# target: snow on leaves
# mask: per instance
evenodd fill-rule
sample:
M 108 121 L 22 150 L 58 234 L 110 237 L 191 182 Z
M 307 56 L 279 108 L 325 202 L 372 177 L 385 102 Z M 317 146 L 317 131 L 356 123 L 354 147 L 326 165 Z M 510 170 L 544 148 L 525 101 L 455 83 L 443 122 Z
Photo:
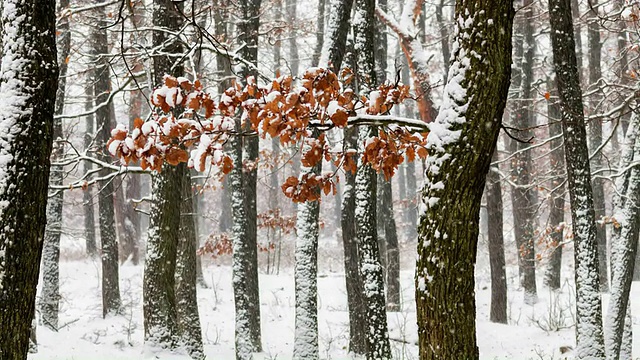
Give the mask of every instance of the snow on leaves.
M 204 171 L 208 164 L 218 167 L 222 174 L 228 174 L 233 167 L 233 160 L 222 148 L 231 136 L 254 136 L 278 138 L 283 145 L 303 145 L 302 166 L 311 167 L 322 161 L 331 161 L 344 170 L 354 172 L 356 167 L 355 150 L 344 153 L 329 145 L 323 133 L 315 139 L 312 135 L 313 128 L 323 131 L 349 126 L 349 119 L 361 115 L 387 115 L 392 107 L 404 101 L 409 95 L 408 87 L 401 84 L 385 83 L 366 95 L 359 95 L 346 86 L 352 81 L 352 71 L 344 69 L 339 76 L 331 71 L 320 68 L 310 68 L 299 78 L 281 76 L 264 85 L 258 84 L 253 77 L 249 77 L 245 86 L 236 83 L 215 99 L 203 87 L 199 81 L 192 82 L 185 78 L 165 75 L 164 84 L 154 90 L 151 100 L 156 109 L 148 120 L 136 119 L 132 130 L 120 125 L 112 130 L 111 138 L 107 145 L 109 152 L 124 164 L 140 161 L 141 168 L 160 171 L 164 162 L 173 165 L 184 162 L 199 171 Z M 404 160 L 413 161 L 417 155 L 423 159 L 427 156 L 426 145 L 426 134 L 414 134 L 404 127 L 392 124 L 380 128 L 378 136 L 367 139 L 361 159 L 389 179 Z M 289 177 L 282 186 L 283 193 L 295 202 L 318 201 L 321 195 L 312 189 L 320 188 L 325 194 L 336 193 L 336 183 L 340 180 L 336 172 L 319 175 L 305 173 L 297 177 Z M 234 119 L 239 115 L 244 125 L 240 134 L 236 132 Z

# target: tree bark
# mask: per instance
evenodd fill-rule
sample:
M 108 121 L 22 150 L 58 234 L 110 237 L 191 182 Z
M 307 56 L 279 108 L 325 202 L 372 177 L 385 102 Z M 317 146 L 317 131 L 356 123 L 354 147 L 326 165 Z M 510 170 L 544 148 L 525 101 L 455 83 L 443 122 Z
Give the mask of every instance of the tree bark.
M 295 360 L 317 359 L 319 357 L 318 340 L 317 297 L 317 256 L 319 229 L 320 200 L 301 203 L 298 207 L 296 226 L 296 243 L 294 271 L 295 275 L 295 297 L 296 301 L 295 316 L 295 328 L 293 358 Z M 322 174 L 322 160 L 311 168 L 303 168 L 303 172 L 318 175 Z M 319 131 L 314 131 L 313 138 L 319 137 Z M 303 152 L 309 151 L 310 147 L 305 145 Z M 319 194 L 321 189 L 317 188 L 312 190 Z
M 59 270 L 60 242 L 63 214 L 63 191 L 51 191 L 47 204 L 47 224 L 45 228 L 44 246 L 42 256 L 43 261 L 42 268 L 42 274 L 43 282 L 41 298 L 41 320 L 45 326 L 54 331 L 58 330 L 58 315 L 60 295 L 59 290 Z M 59 115 L 63 113 L 65 101 L 65 97 L 67 66 L 66 60 L 69 55 L 71 38 L 69 27 L 69 17 L 62 15 L 57 28 L 59 34 L 57 38 L 59 77 L 55 101 L 55 110 L 54 115 Z M 50 186 L 61 186 L 63 181 L 64 171 L 62 166 L 51 166 L 49 180 Z M 51 161 L 54 162 L 62 159 L 64 152 L 64 146 L 62 142 L 58 142 L 53 145 Z M 63 138 L 62 119 L 56 119 L 53 126 L 53 139 L 57 140 Z M 57 12 L 61 14 L 69 7 L 69 0 L 60 0 L 57 5 Z
M 562 125 L 560 124 L 561 114 L 557 98 L 557 93 L 554 82 L 548 77 L 547 82 L 548 91 L 553 95 L 548 102 L 549 138 L 557 137 L 557 139 L 550 141 L 551 152 L 550 157 L 550 164 L 552 168 L 553 179 L 551 184 L 555 191 L 552 195 L 551 207 L 549 212 L 548 225 L 551 229 L 550 237 L 552 252 L 549 259 L 549 263 L 545 275 L 545 284 L 552 290 L 558 290 L 561 286 L 561 269 L 564 237 L 563 230 L 559 225 L 564 222 L 564 217 L 565 213 L 564 209 L 565 203 L 564 186 L 560 186 L 565 182 L 565 176 L 564 147 L 562 137 Z
M 359 247 L 359 266 L 364 292 L 365 314 L 368 325 L 365 336 L 366 354 L 366 359 L 391 359 L 391 352 L 387 324 L 383 269 L 381 265 L 381 255 L 378 245 L 378 238 L 376 220 L 377 174 L 372 167 L 359 161 L 355 182 L 355 205 L 356 235 Z M 357 61 L 357 83 L 360 94 L 366 94 L 373 89 L 377 84 L 374 37 L 375 31 L 375 0 L 356 0 L 353 22 L 354 36 L 354 51 Z M 369 138 L 378 135 L 375 127 L 368 126 L 359 128 L 358 144 L 365 144 Z
M 194 208 L 195 198 L 189 169 L 185 169 L 182 174 L 182 182 L 180 212 L 180 229 L 178 239 L 175 280 L 175 292 L 177 311 L 177 332 L 180 337 L 180 342 L 192 359 L 205 359 L 202 338 L 202 334 L 197 299 L 197 269 L 196 265 L 197 235 Z M 184 163 L 178 166 L 185 166 Z
M 244 203 L 246 220 L 246 238 L 240 241 L 246 242 L 246 246 L 241 254 L 245 263 L 242 270 L 246 272 L 246 284 L 249 327 L 250 334 L 241 336 L 248 336 L 254 352 L 262 352 L 261 337 L 259 287 L 257 249 L 257 164 L 259 153 L 259 137 L 243 137 L 242 161 L 247 168 L 243 168 L 242 195 Z M 258 44 L 260 8 L 261 0 L 241 0 L 240 5 L 241 15 L 238 27 L 239 35 L 238 40 L 243 46 L 239 53 L 247 61 L 257 66 L 258 58 Z M 238 74 L 242 82 L 246 81 L 248 76 L 257 76 L 256 72 L 250 70 L 246 65 Z M 236 225 L 236 219 L 234 219 L 234 229 Z
M 535 186 L 532 185 L 533 165 L 531 156 L 529 140 L 533 138 L 533 133 L 532 129 L 535 123 L 532 94 L 533 70 L 535 51 L 535 44 L 533 34 L 533 26 L 534 8 L 532 0 L 524 0 L 523 4 L 522 35 L 522 55 L 520 69 L 520 78 L 513 122 L 513 126 L 518 129 L 517 136 L 521 141 L 512 140 L 512 147 L 515 152 L 512 162 L 512 175 L 516 183 L 511 192 L 514 222 L 514 233 L 518 247 L 519 262 L 521 269 L 520 282 L 524 290 L 524 300 L 526 304 L 535 304 L 537 300 L 537 292 L 535 276 L 535 215 L 536 205 Z
M 30 328 L 34 317 L 36 290 L 42 252 L 46 218 L 47 190 L 52 147 L 55 100 L 58 77 L 56 54 L 55 25 L 56 21 L 55 0 L 36 1 L 4 0 L 2 13 L 3 35 L 2 68 L 0 79 L 0 96 L 3 100 L 0 116 L 0 230 L 0 313 L 0 358 L 4 360 L 26 360 L 29 344 Z
M 114 205 L 114 183 L 110 180 L 99 181 L 100 190 L 98 203 L 99 207 L 99 222 L 101 246 L 103 318 L 120 310 L 121 302 L 119 288 L 119 271 L 118 266 L 119 262 Z M 106 102 L 111 91 L 110 69 L 108 59 L 103 55 L 108 54 L 108 40 L 106 30 L 107 24 L 104 6 L 93 10 L 100 21 L 92 29 L 91 40 L 92 54 L 96 63 L 94 71 L 94 87 L 95 103 L 100 104 Z M 104 106 L 96 111 L 96 121 L 98 128 L 96 143 L 99 150 L 99 159 L 110 163 L 111 157 L 106 148 L 107 143 L 111 136 L 112 120 L 112 102 L 108 106 Z M 109 170 L 105 168 L 99 172 L 100 177 L 108 175 Z M 95 0 L 96 3 L 101 3 L 100 0 Z
M 608 359 L 621 359 L 621 346 L 625 331 L 625 324 L 628 320 L 626 315 L 630 309 L 629 297 L 635 262 L 640 224 L 640 209 L 638 205 L 640 198 L 640 170 L 634 167 L 616 181 L 616 191 L 623 196 L 616 196 L 614 204 L 614 213 L 619 225 L 614 227 L 613 237 L 611 243 L 611 293 L 606 321 L 606 351 Z M 621 153 L 619 168 L 626 168 L 634 161 L 640 160 L 640 140 L 638 136 L 640 119 L 634 111 Z
M 176 296 L 176 265 L 179 240 L 182 232 L 180 228 L 181 218 L 181 205 L 184 201 L 183 194 L 183 183 L 187 175 L 187 166 L 183 163 L 176 166 L 164 165 L 162 171 L 152 175 L 152 196 L 144 272 L 143 287 L 144 300 L 143 305 L 145 342 L 161 348 L 172 349 L 177 347 L 179 343 Z M 153 0 L 153 25 L 158 28 L 174 31 L 180 28 L 183 19 L 177 7 L 182 5 L 174 5 L 171 0 Z M 175 59 L 169 55 L 161 55 L 153 58 L 153 75 L 155 84 L 162 84 L 165 73 L 182 74 L 184 70 L 181 64 L 175 64 Z M 164 53 L 179 54 L 184 50 L 179 42 L 164 31 L 153 31 L 152 43 L 155 47 L 165 43 Z
M 96 235 L 95 228 L 94 199 L 93 189 L 90 187 L 83 192 L 83 206 L 84 220 L 85 240 L 86 252 L 89 257 L 93 257 L 97 255 Z M 91 145 L 95 135 L 95 116 L 93 114 L 86 116 L 85 125 L 85 133 L 83 137 L 83 143 L 85 151 L 89 151 Z M 90 111 L 93 107 L 94 92 L 93 87 L 93 73 L 87 77 L 85 87 L 85 95 L 87 99 L 85 103 L 85 110 Z M 93 164 L 85 160 L 82 164 L 82 173 L 86 174 L 93 170 Z
M 426 161 L 426 177 L 422 197 L 427 212 L 420 217 L 416 274 L 416 297 L 420 359 L 479 359 L 476 336 L 475 280 L 474 276 L 481 200 L 492 155 L 495 150 L 510 82 L 512 29 L 514 10 L 511 0 L 490 1 L 470 0 L 457 0 L 455 9 L 456 29 L 448 82 L 445 88 L 440 113 L 433 124 L 428 138 L 429 156 Z
M 489 253 L 491 274 L 491 292 L 490 321 L 504 324 L 508 324 L 507 309 L 507 290 L 503 232 L 503 212 L 502 191 L 500 181 L 500 177 L 498 173 L 499 167 L 496 165 L 489 170 L 487 175 L 486 194 L 488 222 Z M 498 152 L 496 147 L 492 160 L 494 162 L 499 160 Z
M 591 97 L 589 103 L 589 112 L 593 115 L 599 111 L 598 106 L 602 100 L 603 94 L 599 87 L 599 82 L 602 76 L 601 65 L 601 51 L 602 46 L 600 38 L 599 20 L 597 11 L 598 7 L 598 0 L 590 0 L 590 9 L 589 13 L 590 17 L 588 25 L 589 63 L 589 89 L 595 92 Z M 607 256 L 607 239 L 606 228 L 603 224 L 596 226 L 596 237 L 598 245 L 598 257 L 600 290 L 604 292 L 608 291 L 609 286 Z M 605 214 L 605 205 L 604 180 L 599 178 L 593 178 L 592 183 L 594 206 L 596 221 L 602 221 Z M 591 120 L 588 124 L 588 132 L 589 148 L 593 152 L 597 150 L 602 143 L 603 134 L 602 125 L 602 120 L 599 118 Z M 592 173 L 600 170 L 603 166 L 603 157 L 601 151 L 592 154 L 590 165 Z
M 577 340 L 576 357 L 580 359 L 587 358 L 601 358 L 605 357 L 602 324 L 602 311 L 599 290 L 598 254 L 595 217 L 590 171 L 579 76 L 577 66 L 570 0 L 549 0 L 551 35 L 555 72 L 562 114 L 562 124 L 565 143 L 565 153 L 567 168 L 567 181 L 571 203 L 572 223 L 574 238 L 576 297 L 576 336 Z

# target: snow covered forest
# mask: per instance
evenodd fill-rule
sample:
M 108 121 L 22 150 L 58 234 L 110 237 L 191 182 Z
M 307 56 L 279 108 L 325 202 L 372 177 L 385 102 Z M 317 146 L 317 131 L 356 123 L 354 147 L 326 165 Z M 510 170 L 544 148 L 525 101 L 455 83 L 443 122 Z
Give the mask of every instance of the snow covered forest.
M 81 359 L 421 359 L 640 359 L 640 167 L 640 0 L 1 0 L 2 48 L 0 79 L 0 360 Z

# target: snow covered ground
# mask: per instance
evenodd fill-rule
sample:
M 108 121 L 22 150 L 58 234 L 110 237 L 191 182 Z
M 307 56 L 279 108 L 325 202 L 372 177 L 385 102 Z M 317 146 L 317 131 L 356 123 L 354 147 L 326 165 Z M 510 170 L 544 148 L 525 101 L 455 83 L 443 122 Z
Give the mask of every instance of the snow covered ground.
M 145 347 L 143 343 L 142 290 L 143 266 L 124 265 L 120 268 L 122 301 L 124 305 L 124 315 L 102 319 L 100 283 L 100 263 L 93 260 L 64 261 L 61 265 L 61 298 L 60 331 L 56 333 L 38 326 L 39 353 L 30 355 L 31 360 L 61 359 L 189 359 L 184 355 Z M 566 281 L 559 296 L 548 292 L 539 281 L 539 302 L 534 306 L 524 305 L 522 293 L 514 286 L 518 268 L 510 264 L 508 271 L 509 283 L 509 326 L 489 323 L 490 284 L 488 271 L 478 271 L 476 288 L 479 348 L 482 359 L 561 359 L 569 354 L 561 355 L 560 348 L 564 346 L 574 346 L 575 341 L 573 332 L 574 288 L 572 281 Z M 234 316 L 230 266 L 210 263 L 205 268 L 205 278 L 210 288 L 199 288 L 198 296 L 205 348 L 208 359 L 234 359 Z M 292 354 L 294 327 L 294 285 L 292 270 L 286 269 L 278 275 L 260 274 L 263 347 L 264 351 L 257 359 L 290 359 Z M 321 264 L 319 281 L 319 316 L 321 357 L 327 359 L 349 359 L 346 349 L 348 342 L 348 317 L 344 278 L 340 269 L 333 271 Z M 388 314 L 394 359 L 417 359 L 417 340 L 415 308 L 413 300 L 413 273 L 411 269 L 411 250 L 405 250 L 403 256 L 406 269 L 402 271 L 403 311 Z M 640 288 L 636 283 L 631 296 L 634 315 L 640 308 Z M 636 345 L 640 328 L 635 315 L 634 337 Z M 565 270 L 572 264 L 567 250 Z M 483 259 L 479 259 L 480 269 L 486 269 Z M 337 255 L 333 263 L 342 261 Z M 637 346 L 633 354 L 640 356 Z M 330 254 L 321 254 L 321 260 Z M 572 275 L 566 270 L 563 275 Z

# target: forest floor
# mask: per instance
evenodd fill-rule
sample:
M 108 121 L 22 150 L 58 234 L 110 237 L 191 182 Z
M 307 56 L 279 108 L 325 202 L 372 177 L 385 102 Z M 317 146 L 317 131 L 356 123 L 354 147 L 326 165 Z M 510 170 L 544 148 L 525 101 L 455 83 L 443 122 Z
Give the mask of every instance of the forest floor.
M 100 264 L 98 260 L 67 260 L 61 263 L 61 278 L 60 330 L 56 334 L 42 326 L 38 327 L 38 353 L 28 356 L 32 360 L 57 359 L 189 359 L 186 355 L 145 347 L 143 341 L 142 293 L 143 265 L 124 264 L 120 269 L 123 314 L 103 319 L 101 307 Z M 516 287 L 517 268 L 512 261 L 508 268 L 509 298 L 508 303 L 509 325 L 489 323 L 490 288 L 489 270 L 476 273 L 477 331 L 481 359 L 562 359 L 570 353 L 561 355 L 560 347 L 574 346 L 574 286 L 572 280 L 566 280 L 559 294 L 550 292 L 539 283 L 539 300 L 535 306 L 524 305 L 522 291 Z M 205 350 L 208 359 L 234 359 L 234 307 L 231 283 L 231 269 L 227 261 L 219 265 L 208 261 L 203 273 L 209 288 L 199 288 L 198 297 Z M 290 359 L 292 354 L 294 327 L 294 307 L 295 303 L 293 272 L 289 266 L 278 274 L 267 275 L 261 266 L 260 285 L 263 352 L 256 359 Z M 341 256 L 330 257 L 329 253 L 321 253 L 318 308 L 320 354 L 322 359 L 350 359 L 346 350 L 348 342 L 348 313 L 344 278 L 340 264 Z M 401 274 L 403 311 L 387 313 L 395 359 L 417 359 L 417 332 L 414 295 L 412 263 L 415 258 L 407 245 L 402 257 L 406 267 Z M 640 287 L 636 282 L 631 296 L 634 315 L 634 344 L 640 339 L 640 326 L 637 315 L 640 308 Z M 572 276 L 570 254 L 566 250 L 564 274 Z M 484 258 L 478 257 L 479 269 L 487 269 Z M 640 356 L 640 351 L 636 345 L 633 355 Z

